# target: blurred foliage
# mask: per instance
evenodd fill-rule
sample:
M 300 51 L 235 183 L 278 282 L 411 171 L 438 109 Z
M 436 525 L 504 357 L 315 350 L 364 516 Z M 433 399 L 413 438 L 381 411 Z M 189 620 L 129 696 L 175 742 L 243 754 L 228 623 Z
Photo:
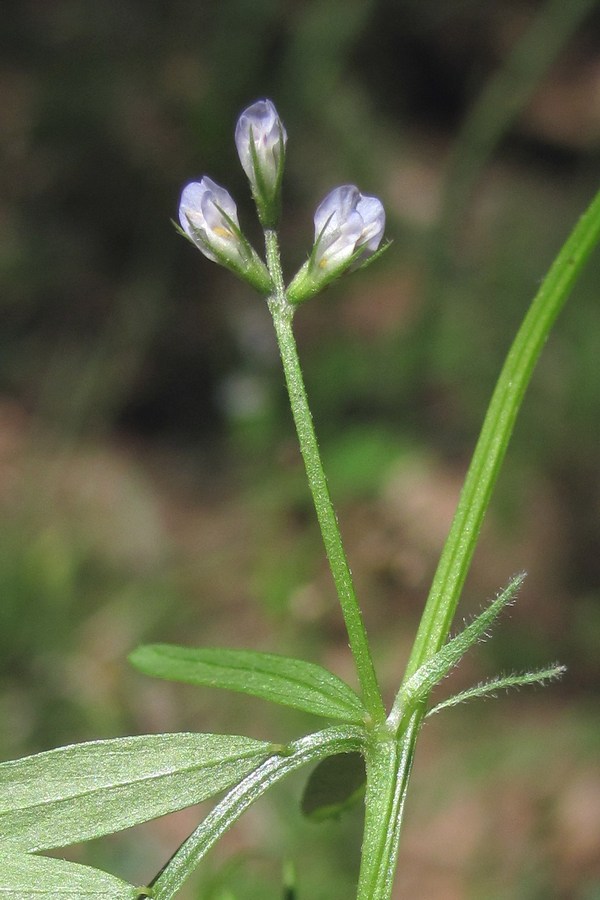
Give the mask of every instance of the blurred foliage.
M 318 431 L 386 689 L 397 681 L 488 397 L 509 342 L 543 274 L 597 185 L 600 150 L 600 6 L 592 0 L 308 0 L 24 1 L 3 8 L 0 73 L 3 165 L 0 169 L 0 276 L 3 282 L 0 342 L 0 539 L 1 751 L 6 757 L 68 741 L 133 731 L 195 728 L 249 731 L 259 736 L 297 732 L 295 717 L 272 719 L 257 705 L 222 701 L 181 686 L 150 686 L 125 668 L 125 653 L 141 640 L 244 645 L 309 655 L 352 677 L 295 445 L 267 313 L 245 288 L 191 250 L 170 225 L 182 184 L 207 172 L 237 197 L 242 222 L 258 246 L 260 237 L 232 140 L 238 111 L 258 97 L 272 97 L 289 133 L 282 241 L 290 275 L 310 250 L 312 210 L 332 185 L 352 182 L 384 199 L 393 246 L 376 267 L 349 279 L 298 313 L 299 342 Z M 600 822 L 584 799 L 599 797 L 592 761 L 599 734 L 591 719 L 599 678 L 600 488 L 598 453 L 600 412 L 598 276 L 593 264 L 582 279 L 542 358 L 523 412 L 464 601 L 474 609 L 521 567 L 531 575 L 511 619 L 458 679 L 559 658 L 571 668 L 565 684 L 539 695 L 535 715 L 519 717 L 520 701 L 502 700 L 505 713 L 460 711 L 432 729 L 417 772 L 400 878 L 401 895 L 592 899 L 600 888 Z M 282 897 L 281 861 L 297 851 L 298 899 L 349 897 L 355 873 L 349 861 L 361 838 L 355 815 L 316 827 L 301 820 L 301 779 L 239 828 L 199 878 L 202 899 Z M 88 859 L 147 878 L 196 822 L 193 816 L 139 844 L 133 838 L 90 849 Z M 424 836 L 434 834 L 432 856 L 423 855 Z M 444 848 L 458 838 L 453 860 Z

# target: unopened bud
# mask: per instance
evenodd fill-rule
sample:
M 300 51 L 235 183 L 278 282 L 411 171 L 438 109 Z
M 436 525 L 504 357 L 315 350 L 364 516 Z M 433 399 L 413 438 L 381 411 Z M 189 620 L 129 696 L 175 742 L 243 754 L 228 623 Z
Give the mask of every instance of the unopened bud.
M 273 103 L 269 100 L 261 100 L 253 104 L 241 113 L 236 126 L 235 141 L 241 164 L 249 180 L 261 224 L 266 228 L 273 228 L 278 220 L 280 208 L 281 183 L 284 165 L 287 134 Z
M 353 185 L 345 185 L 336 188 L 329 193 L 317 208 L 314 218 L 315 230 L 315 243 L 309 259 L 296 275 L 288 289 L 288 297 L 293 303 L 298 303 L 320 290 L 347 270 L 359 268 L 377 251 L 382 239 L 385 227 L 385 212 L 382 204 L 378 198 L 364 195 Z
M 271 280 L 265 265 L 240 230 L 236 204 L 227 190 L 221 187 L 205 176 L 198 182 L 192 182 L 183 189 L 179 207 L 179 219 L 184 232 L 206 257 L 225 266 L 234 272 L 262 293 L 268 293 L 271 289 Z

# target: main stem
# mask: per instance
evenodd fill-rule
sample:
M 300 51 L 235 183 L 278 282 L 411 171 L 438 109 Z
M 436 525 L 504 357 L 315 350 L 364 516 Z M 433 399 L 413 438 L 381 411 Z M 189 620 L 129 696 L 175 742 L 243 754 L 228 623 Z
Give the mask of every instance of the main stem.
M 293 416 L 308 480 L 326 552 L 345 622 L 351 651 L 354 657 L 365 705 L 374 721 L 382 721 L 386 716 L 361 613 L 322 463 L 307 397 L 292 327 L 294 308 L 287 300 L 281 267 L 277 237 L 273 230 L 265 230 L 267 264 L 274 284 L 274 292 L 267 300 L 272 315 L 281 357 Z

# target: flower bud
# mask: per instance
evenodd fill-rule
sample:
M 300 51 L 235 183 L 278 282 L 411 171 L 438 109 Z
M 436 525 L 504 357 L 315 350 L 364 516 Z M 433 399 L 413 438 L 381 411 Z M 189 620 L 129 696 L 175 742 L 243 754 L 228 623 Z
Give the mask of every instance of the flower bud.
M 226 266 L 262 293 L 268 293 L 271 289 L 271 279 L 264 264 L 240 230 L 236 204 L 227 190 L 221 187 L 205 176 L 198 182 L 192 182 L 185 186 L 182 192 L 179 208 L 179 219 L 184 233 L 201 251 L 207 258 Z
M 280 208 L 281 183 L 285 158 L 285 147 L 287 140 L 287 133 L 271 100 L 261 100 L 253 104 L 241 113 L 236 126 L 235 141 L 241 164 L 249 180 L 261 224 L 266 228 L 273 228 L 278 220 Z
M 288 297 L 293 303 L 298 303 L 320 290 L 347 270 L 361 267 L 378 250 L 385 228 L 385 211 L 379 198 L 362 195 L 354 185 L 345 185 L 336 188 L 327 195 L 318 207 L 314 215 L 315 233 L 315 243 L 309 259 L 296 275 L 288 289 Z

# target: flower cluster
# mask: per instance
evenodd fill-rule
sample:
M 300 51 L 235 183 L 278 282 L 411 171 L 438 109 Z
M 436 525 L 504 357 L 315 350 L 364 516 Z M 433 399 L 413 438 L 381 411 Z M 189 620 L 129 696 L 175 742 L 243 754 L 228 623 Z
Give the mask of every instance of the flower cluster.
M 296 305 L 316 293 L 347 270 L 358 268 L 383 251 L 379 247 L 384 234 L 385 214 L 382 204 L 376 197 L 364 195 L 353 185 L 344 185 L 331 191 L 319 205 L 314 216 L 315 232 L 314 245 L 309 258 L 292 280 L 286 292 L 287 300 Z M 205 176 L 198 182 L 192 182 L 183 189 L 179 209 L 179 220 L 184 234 L 210 259 L 224 265 L 266 296 L 274 291 L 272 278 L 265 264 L 242 233 L 239 224 L 236 204 L 227 190 Z M 235 132 L 235 142 L 241 164 L 249 180 L 260 222 L 265 230 L 272 230 L 278 223 L 281 200 L 281 186 L 285 157 L 287 133 L 271 100 L 262 100 L 251 105 L 239 117 Z

